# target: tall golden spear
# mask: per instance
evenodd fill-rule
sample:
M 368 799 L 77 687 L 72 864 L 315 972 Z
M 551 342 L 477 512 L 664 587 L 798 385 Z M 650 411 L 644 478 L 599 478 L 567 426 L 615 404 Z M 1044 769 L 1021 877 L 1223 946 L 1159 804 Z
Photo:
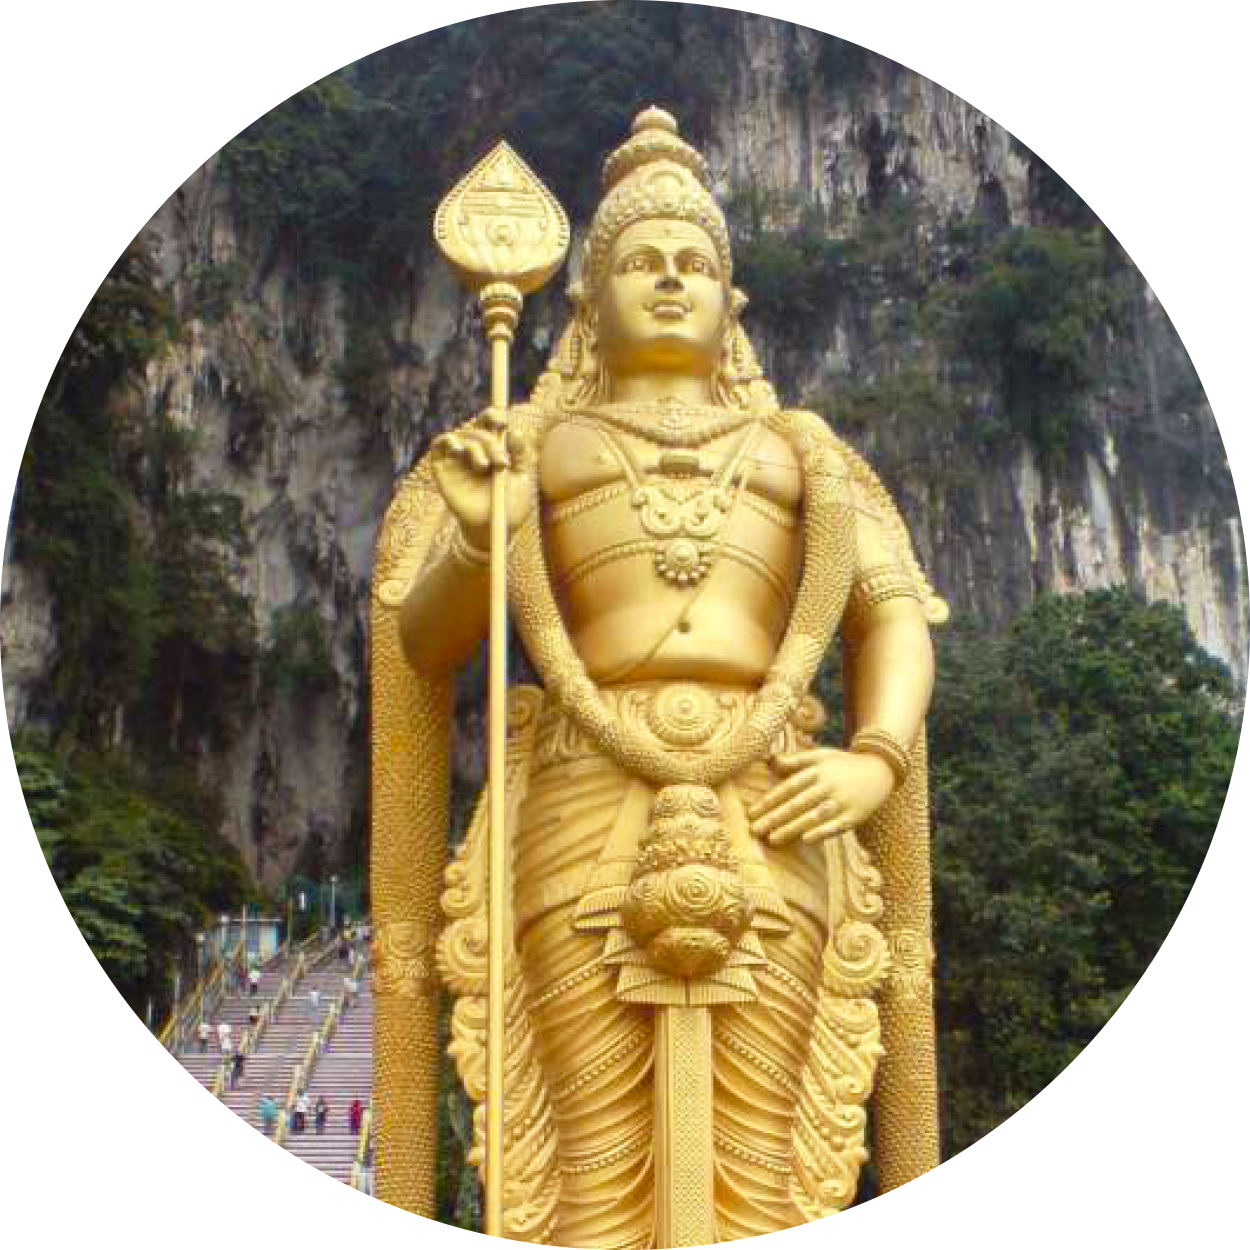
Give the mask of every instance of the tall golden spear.
M 501 141 L 451 190 L 438 207 L 433 224 L 436 243 L 465 283 L 477 290 L 486 336 L 491 346 L 491 408 L 502 423 L 509 401 L 509 352 L 524 296 L 541 287 L 560 268 L 569 244 L 569 221 L 559 203 L 507 143 Z M 496 467 L 491 480 L 488 747 L 489 854 L 488 863 L 488 1032 L 487 1043 L 485 1232 L 503 1237 L 504 978 L 507 947 L 509 850 L 505 822 L 505 792 L 507 652 L 507 468 Z

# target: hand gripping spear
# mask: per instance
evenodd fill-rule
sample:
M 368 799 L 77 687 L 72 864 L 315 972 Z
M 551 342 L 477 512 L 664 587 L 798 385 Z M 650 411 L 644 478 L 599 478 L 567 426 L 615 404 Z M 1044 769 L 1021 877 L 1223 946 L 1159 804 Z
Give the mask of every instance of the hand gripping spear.
M 512 149 L 502 140 L 444 197 L 435 214 L 434 235 L 437 244 L 464 283 L 477 290 L 486 337 L 491 347 L 491 410 L 503 423 L 509 399 L 509 351 L 525 295 L 537 290 L 553 275 L 564 259 L 569 243 L 569 223 L 559 203 Z M 489 827 L 488 890 L 488 1031 L 487 1040 L 485 1232 L 503 1237 L 503 1185 L 505 1023 L 504 1018 L 506 939 L 509 913 L 508 880 L 510 858 L 505 819 L 506 692 L 507 682 L 507 467 L 495 467 L 491 483 L 490 530 L 488 738 L 488 805 Z

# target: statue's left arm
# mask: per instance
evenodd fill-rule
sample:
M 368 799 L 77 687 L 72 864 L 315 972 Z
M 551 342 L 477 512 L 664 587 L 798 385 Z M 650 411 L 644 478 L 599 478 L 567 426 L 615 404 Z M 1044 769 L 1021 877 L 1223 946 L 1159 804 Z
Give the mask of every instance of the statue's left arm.
M 865 503 L 856 507 L 857 569 L 842 628 L 846 659 L 844 676 L 846 717 L 853 728 L 851 752 L 876 755 L 889 766 L 898 782 L 906 772 L 911 751 L 926 715 L 933 687 L 934 661 L 927 620 L 912 576 L 889 543 L 879 516 Z
M 843 625 L 846 646 L 845 703 L 848 720 L 855 730 L 847 750 L 823 747 L 776 757 L 774 765 L 788 776 L 764 797 L 753 812 L 753 829 L 776 846 L 800 837 L 809 843 L 861 827 L 875 815 L 907 773 L 912 749 L 926 714 L 933 683 L 933 653 L 924 611 L 909 571 L 900 563 L 876 514 L 867 502 L 856 499 L 856 571 Z

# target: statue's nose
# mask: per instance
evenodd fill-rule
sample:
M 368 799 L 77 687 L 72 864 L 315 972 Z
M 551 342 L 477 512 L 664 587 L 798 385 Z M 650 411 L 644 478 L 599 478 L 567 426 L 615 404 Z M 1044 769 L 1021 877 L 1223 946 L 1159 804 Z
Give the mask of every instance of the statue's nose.
M 682 289 L 682 284 L 679 277 L 674 272 L 669 272 L 657 278 L 656 286 L 657 290 L 666 291 L 678 291 Z

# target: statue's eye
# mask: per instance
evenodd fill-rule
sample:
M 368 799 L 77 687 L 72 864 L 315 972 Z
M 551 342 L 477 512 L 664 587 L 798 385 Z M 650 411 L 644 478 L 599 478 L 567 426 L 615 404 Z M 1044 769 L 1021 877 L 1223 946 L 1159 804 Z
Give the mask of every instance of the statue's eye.
M 644 254 L 641 254 L 628 258 L 622 266 L 622 272 L 645 272 L 651 268 L 649 258 Z
M 709 261 L 705 258 L 701 256 L 691 256 L 686 259 L 685 266 L 687 272 L 703 275 L 708 275 L 712 273 L 712 267 Z

